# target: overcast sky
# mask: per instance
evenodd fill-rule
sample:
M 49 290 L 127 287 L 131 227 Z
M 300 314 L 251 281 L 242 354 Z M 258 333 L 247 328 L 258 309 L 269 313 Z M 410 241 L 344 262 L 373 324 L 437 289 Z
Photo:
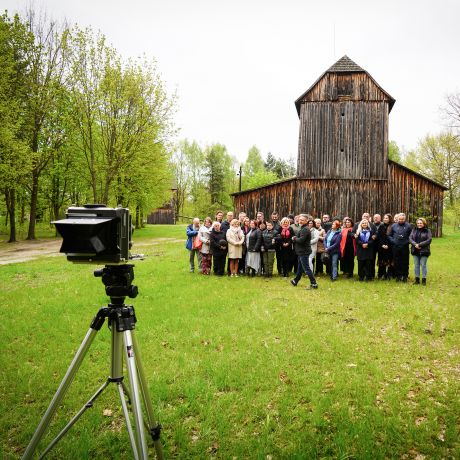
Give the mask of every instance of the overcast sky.
M 203 145 L 218 142 L 225 144 L 230 154 L 243 161 L 250 146 L 257 145 L 265 156 L 269 151 L 284 158 L 297 156 L 298 120 L 294 102 L 324 71 L 345 54 L 370 73 L 373 77 L 396 101 L 390 116 L 390 138 L 406 149 L 415 148 L 419 139 L 428 133 L 437 133 L 443 129 L 439 108 L 447 93 L 460 91 L 460 0 L 333 0 L 327 1 L 287 0 L 41 0 L 33 3 L 55 18 L 101 30 L 124 57 L 146 55 L 157 59 L 159 69 L 171 92 L 177 91 L 179 105 L 175 123 L 180 130 L 179 138 L 195 139 Z M 23 11 L 29 0 L 0 0 L 1 10 Z

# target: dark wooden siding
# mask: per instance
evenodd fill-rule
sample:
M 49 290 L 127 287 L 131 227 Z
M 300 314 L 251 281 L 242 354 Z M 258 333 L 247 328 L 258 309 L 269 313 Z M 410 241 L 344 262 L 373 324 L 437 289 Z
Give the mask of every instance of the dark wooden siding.
M 348 97 L 352 100 L 357 101 L 390 101 L 389 95 L 384 92 L 373 80 L 366 72 L 340 73 L 327 72 L 308 92 L 303 98 L 301 102 L 336 101 L 343 97 Z
M 167 207 L 159 208 L 154 211 L 148 215 L 147 220 L 147 224 L 175 224 L 175 216 L 174 209 Z
M 427 218 L 435 236 L 440 236 L 442 227 L 442 209 L 443 189 L 436 184 L 390 161 L 388 165 L 388 180 L 336 179 L 305 179 L 299 178 L 233 195 L 236 212 L 243 211 L 254 217 L 257 211 L 262 211 L 266 216 L 276 209 L 282 217 L 291 213 L 296 214 L 306 212 L 316 216 L 320 216 L 325 213 L 341 217 L 348 216 L 356 220 L 360 218 L 363 212 L 386 214 L 387 213 L 395 214 L 399 212 L 405 212 L 408 216 L 409 221 L 414 222 L 417 217 L 423 217 Z
M 388 127 L 388 102 L 364 102 L 342 101 L 340 102 L 313 102 L 302 104 L 300 112 L 299 145 L 297 171 L 298 176 L 318 179 L 323 178 L 358 179 L 387 179 Z

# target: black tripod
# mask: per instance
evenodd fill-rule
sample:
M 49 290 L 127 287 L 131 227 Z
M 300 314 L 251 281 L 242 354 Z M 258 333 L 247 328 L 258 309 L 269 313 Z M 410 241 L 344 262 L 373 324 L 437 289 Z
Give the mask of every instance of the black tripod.
M 108 265 L 104 269 L 94 271 L 94 276 L 101 277 L 107 294 L 111 301 L 106 307 L 102 307 L 94 318 L 87 333 L 73 359 L 61 383 L 37 428 L 24 454 L 22 459 L 30 459 L 44 434 L 54 413 L 63 399 L 87 352 L 93 340 L 107 318 L 109 328 L 111 332 L 111 370 L 110 375 L 106 381 L 67 424 L 39 457 L 43 458 L 76 422 L 87 409 L 91 408 L 96 400 L 110 383 L 116 383 L 133 453 L 134 460 L 143 460 L 148 459 L 148 454 L 145 427 L 152 438 L 158 459 L 163 459 L 162 449 L 160 439 L 161 426 L 155 422 L 152 405 L 148 395 L 148 389 L 135 335 L 135 327 L 136 319 L 133 306 L 124 304 L 125 297 L 135 298 L 138 292 L 137 287 L 131 284 L 134 278 L 133 265 L 112 266 Z M 123 374 L 123 353 L 125 357 L 131 395 L 125 384 Z M 135 430 L 133 431 L 127 405 L 131 405 L 134 420 Z M 147 418 L 144 422 L 141 405 L 141 396 L 144 403 Z

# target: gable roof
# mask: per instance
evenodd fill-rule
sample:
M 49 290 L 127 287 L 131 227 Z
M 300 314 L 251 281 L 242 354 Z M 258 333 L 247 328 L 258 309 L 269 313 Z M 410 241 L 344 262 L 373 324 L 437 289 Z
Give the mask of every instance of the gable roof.
M 295 102 L 296 107 L 299 117 L 300 115 L 300 106 L 303 99 L 315 86 L 327 73 L 359 73 L 357 72 L 365 73 L 378 88 L 388 97 L 389 101 L 389 111 L 390 113 L 395 102 L 395 99 L 388 93 L 375 81 L 371 75 L 352 60 L 346 55 L 341 58 L 328 69 L 311 85 L 309 89 L 302 94 Z

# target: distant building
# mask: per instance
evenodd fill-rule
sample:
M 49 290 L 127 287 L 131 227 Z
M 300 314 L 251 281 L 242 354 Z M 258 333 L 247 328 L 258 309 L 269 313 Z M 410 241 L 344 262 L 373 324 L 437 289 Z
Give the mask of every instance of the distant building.
M 411 221 L 420 216 L 427 218 L 434 234 L 440 237 L 442 230 L 442 206 L 444 186 L 388 159 L 388 119 L 395 100 L 363 69 L 345 55 L 318 78 L 316 82 L 295 101 L 300 121 L 296 177 L 261 187 L 232 194 L 236 209 L 255 216 L 257 210 L 269 215 L 275 209 L 283 216 L 292 213 L 308 212 L 316 216 L 326 213 L 339 216 L 349 216 L 356 220 L 365 212 L 374 213 L 390 213 L 405 212 Z

